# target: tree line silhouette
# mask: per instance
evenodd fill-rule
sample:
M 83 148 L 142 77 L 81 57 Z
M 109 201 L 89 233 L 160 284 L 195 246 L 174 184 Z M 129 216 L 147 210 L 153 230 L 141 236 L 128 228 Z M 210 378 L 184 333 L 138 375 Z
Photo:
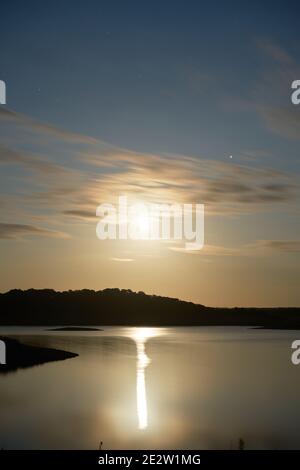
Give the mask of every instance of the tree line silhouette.
M 0 325 L 119 325 L 156 326 L 241 325 L 275 328 L 300 328 L 300 308 L 215 308 L 167 297 L 148 295 L 143 292 L 134 292 L 130 290 L 112 288 L 98 291 L 86 289 L 65 291 L 61 292 L 50 289 L 11 290 L 0 294 Z

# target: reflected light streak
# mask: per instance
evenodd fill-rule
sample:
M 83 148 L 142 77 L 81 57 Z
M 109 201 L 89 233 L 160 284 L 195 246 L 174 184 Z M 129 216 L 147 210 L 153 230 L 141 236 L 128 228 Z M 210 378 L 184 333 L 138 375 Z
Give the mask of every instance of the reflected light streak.
M 136 384 L 137 396 L 137 406 L 138 426 L 140 430 L 146 429 L 148 425 L 148 418 L 147 399 L 145 379 L 145 368 L 149 365 L 151 361 L 146 354 L 145 349 L 145 344 L 148 339 L 152 337 L 160 335 L 159 331 L 154 328 L 139 328 L 134 333 L 132 337 L 136 343 L 137 349 L 137 380 Z

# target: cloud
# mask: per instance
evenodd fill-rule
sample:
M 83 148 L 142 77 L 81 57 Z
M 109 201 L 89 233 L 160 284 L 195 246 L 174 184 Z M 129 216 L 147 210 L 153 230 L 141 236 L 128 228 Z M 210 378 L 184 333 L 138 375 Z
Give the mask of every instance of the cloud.
M 298 192 L 295 176 L 269 168 L 258 167 L 251 161 L 246 164 L 238 164 L 231 161 L 209 160 L 201 156 L 197 158 L 184 155 L 140 153 L 109 145 L 99 140 L 91 142 L 83 136 L 80 142 L 89 142 L 84 148 L 80 145 L 74 147 L 67 138 L 63 148 L 64 154 L 63 164 L 53 161 L 53 151 L 57 159 L 56 139 L 52 148 L 47 141 L 41 152 L 32 153 L 14 149 L 8 144 L 0 146 L 0 163 L 14 165 L 33 172 L 32 176 L 27 172 L 18 172 L 17 176 L 18 188 L 10 194 L 11 199 L 9 204 L 9 194 L 4 195 L 6 203 L 3 217 L 11 217 L 11 213 L 26 213 L 26 219 L 34 228 L 36 217 L 61 225 L 70 226 L 74 220 L 80 223 L 95 223 L 95 214 L 97 206 L 104 202 L 117 204 L 119 195 L 127 195 L 129 202 L 143 201 L 147 203 L 198 203 L 205 204 L 205 216 L 219 214 L 223 216 L 252 213 L 262 211 L 278 209 L 280 205 L 297 199 Z M 38 133 L 43 133 L 44 124 L 34 126 Z M 7 110 L 5 112 L 15 122 L 15 113 Z M 36 143 L 34 139 L 30 142 L 33 149 Z M 58 135 L 65 135 L 62 130 Z M 50 132 L 53 137 L 58 134 Z M 40 150 L 41 141 L 37 145 Z
M 202 250 L 187 251 L 183 246 L 173 246 L 168 248 L 171 250 L 177 252 L 193 255 L 212 256 L 222 257 L 227 256 L 233 257 L 234 256 L 251 256 L 249 257 L 258 256 L 268 256 L 275 253 L 281 253 L 285 254 L 292 253 L 300 253 L 300 240 L 258 240 L 253 243 L 235 247 L 228 247 L 216 245 L 205 244 Z
M 30 117 L 16 112 L 7 108 L 0 107 L 0 120 L 5 121 L 11 122 L 22 126 L 28 130 L 35 133 L 40 134 L 48 135 L 57 139 L 62 140 L 68 142 L 82 144 L 93 144 L 97 142 L 97 139 L 89 136 L 68 131 L 64 129 L 59 128 L 50 124 L 38 121 Z
M 261 240 L 256 243 L 256 247 L 259 249 L 266 249 L 271 250 L 276 252 L 287 253 L 300 253 L 300 240 Z
M 65 168 L 52 162 L 45 159 L 39 158 L 29 153 L 23 152 L 19 152 L 2 145 L 0 145 L 0 164 L 11 164 L 20 165 L 28 168 L 28 169 L 48 174 L 54 174 L 65 173 Z
M 201 250 L 187 250 L 182 246 L 172 246 L 168 248 L 172 251 L 188 254 L 194 255 L 213 256 L 241 256 L 242 254 L 242 250 L 238 248 L 226 247 L 222 246 L 205 244 Z
M 281 46 L 269 40 L 259 40 L 255 43 L 264 56 L 264 67 L 261 71 L 256 82 L 251 90 L 251 95 L 245 98 L 229 97 L 224 98 L 225 109 L 228 109 L 239 112 L 256 112 L 262 119 L 268 130 L 282 137 L 293 140 L 300 140 L 300 106 L 292 104 L 291 97 L 293 90 L 291 87 L 293 81 L 299 79 L 300 75 L 300 64 Z
M 73 216 L 80 219 L 94 219 L 96 218 L 95 211 L 94 212 L 87 210 L 83 210 L 77 209 L 79 210 L 73 209 L 75 210 L 65 210 L 63 213 L 63 214 Z
M 298 195 L 296 183 L 291 175 L 268 168 L 264 168 L 183 156 L 172 156 L 115 152 L 116 154 L 82 155 L 78 158 L 84 159 L 85 167 L 80 170 L 68 171 L 48 180 L 46 177 L 36 190 L 33 182 L 33 190 L 26 197 L 27 201 L 33 208 L 36 204 L 41 210 L 52 210 L 64 217 L 66 223 L 67 218 L 90 222 L 94 219 L 97 206 L 103 202 L 118 204 L 119 195 L 127 195 L 129 204 L 138 201 L 149 203 L 180 203 L 205 204 L 206 215 L 213 214 L 229 215 L 250 213 L 277 208 L 281 204 L 294 201 Z
M 290 139 L 300 140 L 300 108 L 290 103 L 288 107 L 278 106 L 260 106 L 259 108 L 262 115 L 270 130 L 274 132 Z
M 277 44 L 270 41 L 258 41 L 258 46 L 267 59 L 264 71 L 256 85 L 253 94 L 251 102 L 249 105 L 251 107 L 255 106 L 257 112 L 261 115 L 269 130 L 286 138 L 300 140 L 300 107 L 292 104 L 291 99 L 292 90 L 291 87 L 292 82 L 300 77 L 300 66 L 293 57 L 284 48 Z
M 0 223 L 0 239 L 15 239 L 22 238 L 28 236 L 38 236 L 54 238 L 69 238 L 67 234 L 60 232 L 30 225 L 22 224 Z
M 281 46 L 280 45 L 275 43 L 268 39 L 258 39 L 257 42 L 258 47 L 267 55 L 272 59 L 276 61 L 277 62 L 284 64 L 293 64 L 293 59 L 291 55 Z
M 291 176 L 283 172 L 268 168 L 263 168 L 246 165 L 241 165 L 213 160 L 176 155 L 163 155 L 139 154 L 131 152 L 124 152 L 113 155 L 84 155 L 85 163 L 97 168 L 106 168 L 105 172 L 98 181 L 94 180 L 95 191 L 98 195 L 100 202 L 111 202 L 113 195 L 128 194 L 133 198 L 153 202 L 204 203 L 209 213 L 244 213 L 258 210 L 260 206 L 265 207 L 273 203 L 278 203 L 290 201 L 295 197 L 297 187 Z M 106 169 L 110 164 L 110 170 Z
M 120 262 L 131 262 L 135 260 L 131 258 L 121 258 L 113 257 L 109 259 L 113 260 L 111 261 Z

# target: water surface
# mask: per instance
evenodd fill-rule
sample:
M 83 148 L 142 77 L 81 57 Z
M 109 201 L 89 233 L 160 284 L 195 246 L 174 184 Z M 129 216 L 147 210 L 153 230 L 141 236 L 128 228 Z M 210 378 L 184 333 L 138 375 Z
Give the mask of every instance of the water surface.
M 1 334 L 10 334 L 26 343 L 72 351 L 80 355 L 76 358 L 43 365 L 0 376 L 0 447 L 7 449 L 98 449 L 101 440 L 105 449 L 165 448 L 174 449 L 224 449 L 237 448 L 239 438 L 244 439 L 246 448 L 278 449 L 285 448 L 300 448 L 300 368 L 291 364 L 291 342 L 299 336 L 298 331 L 273 331 L 236 327 L 178 328 L 112 328 L 104 327 L 104 331 L 66 332 L 46 331 L 42 328 L 2 328 Z

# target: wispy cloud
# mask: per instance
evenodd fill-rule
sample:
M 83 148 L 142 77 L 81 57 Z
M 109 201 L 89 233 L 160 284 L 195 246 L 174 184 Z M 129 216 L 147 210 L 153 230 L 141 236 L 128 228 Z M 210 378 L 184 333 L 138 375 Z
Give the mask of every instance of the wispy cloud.
M 86 135 L 74 133 L 64 129 L 54 126 L 50 124 L 35 120 L 30 117 L 8 109 L 9 108 L 0 107 L 0 120 L 5 121 L 12 122 L 20 125 L 35 133 L 41 133 L 48 136 L 63 140 L 67 142 L 90 144 L 96 143 L 98 141 L 94 138 Z
M 26 222 L 31 223 L 22 227 L 32 227 L 32 232 L 36 229 L 35 222 L 38 215 L 42 224 L 44 214 L 44 222 L 63 225 L 66 232 L 72 231 L 72 222 L 83 223 L 95 223 L 95 214 L 97 206 L 104 202 L 117 203 L 117 199 L 120 194 L 126 194 L 130 201 L 137 201 L 168 203 L 198 203 L 205 204 L 206 215 L 222 214 L 223 216 L 252 213 L 277 209 L 281 204 L 290 203 L 298 197 L 297 186 L 294 176 L 282 171 L 255 166 L 251 161 L 244 164 L 205 159 L 202 155 L 196 158 L 183 155 L 149 154 L 134 152 L 109 145 L 99 140 L 78 136 L 73 138 L 73 134 L 53 131 L 52 126 L 50 134 L 47 125 L 37 123 L 34 127 L 36 134 L 41 135 L 46 130 L 47 135 L 52 135 L 54 145 L 58 135 L 66 137 L 64 151 L 69 153 L 69 157 L 57 165 L 48 139 L 44 151 L 35 153 L 16 149 L 7 144 L 0 147 L 0 163 L 25 168 L 26 172 L 18 174 L 19 191 L 11 193 L 11 205 L 7 204 L 10 194 L 4 194 L 7 209 L 6 220 L 11 221 L 12 205 L 17 210 L 26 212 Z M 24 118 L 10 111 L 6 111 L 12 124 L 23 120 L 31 122 L 30 118 Z M 74 147 L 73 141 L 77 139 L 87 145 Z M 35 143 L 34 138 L 31 143 L 32 148 Z M 72 144 L 69 149 L 70 140 Z
M 114 157 L 105 155 L 84 155 L 85 162 L 97 168 L 111 164 L 111 171 L 107 170 L 99 179 L 97 192 L 101 198 L 103 194 L 108 195 L 124 193 L 132 195 L 132 197 L 153 202 L 200 202 L 205 204 L 209 213 L 244 213 L 258 210 L 260 206 L 266 206 L 273 203 L 279 203 L 292 200 L 296 192 L 296 186 L 291 175 L 273 169 L 208 160 L 204 158 L 193 158 L 185 156 L 148 155 L 125 152 L 121 154 L 117 152 Z
M 287 138 L 291 139 L 300 140 L 300 109 L 299 109 L 291 104 L 287 106 L 258 106 L 258 110 L 259 109 L 269 128 L 276 133 L 280 134 Z
M 258 46 L 267 59 L 265 69 L 254 91 L 254 100 L 257 111 L 259 112 L 270 130 L 280 135 L 289 139 L 300 139 L 300 108 L 292 104 L 291 99 L 291 95 L 292 91 L 291 86 L 292 82 L 300 77 L 300 64 L 295 60 L 293 56 L 280 45 L 268 40 L 258 41 Z
M 293 253 L 295 254 L 300 253 L 300 240 L 258 240 L 253 243 L 246 244 L 241 246 L 233 247 L 205 244 L 203 249 L 189 251 L 180 246 L 172 246 L 168 248 L 173 251 L 193 255 L 201 255 L 205 257 L 220 257 L 251 256 L 249 257 L 258 256 L 268 256 L 272 254 L 286 254 Z
M 54 238 L 69 238 L 69 236 L 65 233 L 31 225 L 22 224 L 4 223 L 0 223 L 0 239 L 14 239 L 23 238 L 29 236 L 36 236 L 41 237 L 39 236 Z
M 283 253 L 300 253 L 300 240 L 261 240 L 256 243 L 256 247 L 259 249 L 265 249 Z
M 168 248 L 172 251 L 191 255 L 214 256 L 218 256 L 222 257 L 226 256 L 242 256 L 243 250 L 239 248 L 229 247 L 222 246 L 216 245 L 205 244 L 201 250 L 187 250 L 181 246 L 171 246 Z
M 258 47 L 268 56 L 277 62 L 283 64 L 291 65 L 295 62 L 294 61 L 291 55 L 280 45 L 274 42 L 267 38 L 263 38 L 265 39 L 258 39 L 257 42 Z
M 241 98 L 235 97 L 224 97 L 223 102 L 225 108 L 231 111 L 244 112 L 253 112 L 259 115 L 269 131 L 287 139 L 296 140 L 300 140 L 300 106 L 296 106 L 292 104 L 291 99 L 292 90 L 291 86 L 292 82 L 300 77 L 300 63 L 286 50 L 281 46 L 267 39 L 256 41 L 256 46 L 264 56 L 264 66 L 261 70 L 255 83 L 250 88 L 250 93 L 248 97 Z
M 0 164 L 15 165 L 20 165 L 32 170 L 47 174 L 57 174 L 66 172 L 65 168 L 45 159 L 47 158 L 39 158 L 29 153 L 25 152 L 16 151 L 0 144 Z
M 92 220 L 96 218 L 96 214 L 94 210 L 94 214 L 91 208 L 90 212 L 89 210 L 82 210 L 78 209 L 78 210 L 75 209 L 71 210 L 72 209 L 63 211 L 63 214 L 77 218 L 85 220 Z

